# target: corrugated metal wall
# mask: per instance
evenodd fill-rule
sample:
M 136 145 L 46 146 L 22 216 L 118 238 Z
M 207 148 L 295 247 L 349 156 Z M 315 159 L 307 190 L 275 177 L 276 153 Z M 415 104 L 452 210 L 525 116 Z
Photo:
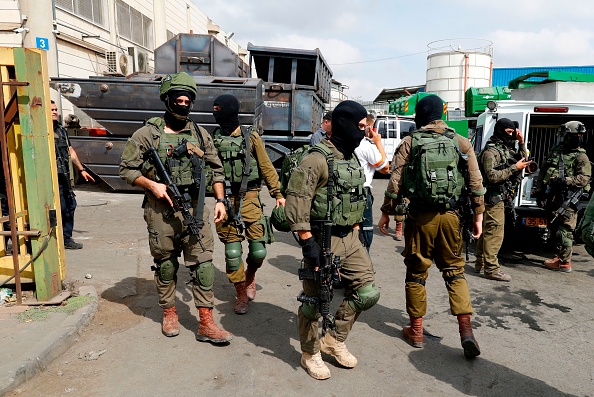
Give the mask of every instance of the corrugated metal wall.
M 567 66 L 553 67 L 543 66 L 531 67 L 509 68 L 494 68 L 493 71 L 492 86 L 508 86 L 509 82 L 510 81 L 516 78 L 530 73 L 542 71 L 559 71 L 574 72 L 594 74 L 594 65 L 592 66 Z M 538 79 L 534 77 L 534 81 L 538 81 Z

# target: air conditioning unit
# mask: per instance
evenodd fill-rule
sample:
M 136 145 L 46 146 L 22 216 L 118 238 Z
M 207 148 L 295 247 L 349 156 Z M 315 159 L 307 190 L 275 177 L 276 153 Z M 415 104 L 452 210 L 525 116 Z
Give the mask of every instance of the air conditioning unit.
M 125 54 L 114 51 L 106 51 L 107 69 L 107 73 L 112 74 L 120 74 L 125 76 L 129 74 L 132 68 L 132 64 L 130 56 Z
M 133 60 L 133 68 L 134 72 L 148 73 L 149 69 L 148 60 L 149 62 L 149 56 L 148 52 L 141 50 L 136 47 L 128 47 L 128 51 Z

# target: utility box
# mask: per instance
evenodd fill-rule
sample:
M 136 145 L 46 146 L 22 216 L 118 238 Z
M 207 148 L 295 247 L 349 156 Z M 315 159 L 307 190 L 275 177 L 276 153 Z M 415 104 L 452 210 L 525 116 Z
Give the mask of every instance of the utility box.
M 174 37 L 154 50 L 155 65 L 155 73 L 162 74 L 169 74 L 183 72 L 196 76 L 241 77 L 248 77 L 248 65 L 234 52 L 214 36 L 199 34 L 179 34 Z

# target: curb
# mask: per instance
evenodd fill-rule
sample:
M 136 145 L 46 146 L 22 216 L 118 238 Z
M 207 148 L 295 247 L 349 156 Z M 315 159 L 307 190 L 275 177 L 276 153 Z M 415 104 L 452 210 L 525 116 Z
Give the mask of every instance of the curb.
M 27 352 L 22 356 L 18 355 L 9 361 L 10 369 L 0 376 L 0 396 L 4 395 L 15 388 L 34 377 L 37 373 L 44 371 L 51 362 L 72 347 L 77 340 L 82 331 L 91 321 L 98 309 L 98 298 L 96 289 L 91 286 L 81 286 L 79 290 L 81 296 L 90 296 L 95 298 L 93 302 L 79 309 L 71 315 L 68 315 L 65 320 L 60 322 L 58 327 L 51 330 L 45 329 L 45 335 Z

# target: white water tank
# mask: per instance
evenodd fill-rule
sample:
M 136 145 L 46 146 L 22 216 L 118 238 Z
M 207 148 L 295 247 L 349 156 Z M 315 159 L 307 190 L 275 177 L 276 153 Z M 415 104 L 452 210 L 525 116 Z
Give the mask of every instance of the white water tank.
M 492 41 L 481 39 L 460 38 L 435 41 L 428 44 L 427 68 L 426 77 L 426 92 L 436 93 L 442 99 L 448 103 L 448 110 L 464 109 L 464 103 L 465 91 L 471 87 L 491 87 L 493 46 Z

